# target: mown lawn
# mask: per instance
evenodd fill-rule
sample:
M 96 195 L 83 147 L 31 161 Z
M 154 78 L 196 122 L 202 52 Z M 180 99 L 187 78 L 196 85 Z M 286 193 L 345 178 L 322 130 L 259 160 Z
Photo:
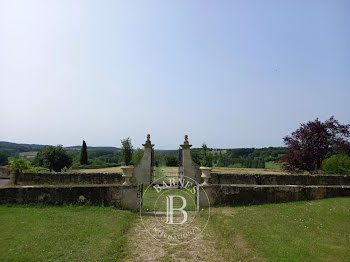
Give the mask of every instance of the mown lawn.
M 137 215 L 131 212 L 119 210 L 111 207 L 75 206 L 52 206 L 30 205 L 0 205 L 0 261 L 118 261 L 125 256 L 126 231 L 132 224 Z
M 227 260 L 231 260 L 233 247 L 237 245 L 237 236 L 241 236 L 249 245 L 243 247 L 249 251 L 243 254 L 243 261 L 248 260 L 261 261 L 259 260 L 274 261 L 350 261 L 350 198 L 334 198 L 315 201 L 286 203 L 278 204 L 269 204 L 252 206 L 230 207 L 222 207 L 212 208 L 210 223 L 210 227 L 216 240 L 216 247 L 218 251 L 223 253 Z M 241 247 L 236 250 L 241 253 Z

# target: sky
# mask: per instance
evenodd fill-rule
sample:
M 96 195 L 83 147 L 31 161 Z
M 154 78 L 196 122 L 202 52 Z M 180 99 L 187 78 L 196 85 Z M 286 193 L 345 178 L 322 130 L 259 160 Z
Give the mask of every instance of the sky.
M 342 123 L 350 123 L 350 1 L 324 0 L 262 1 L 258 0 L 226 1 L 180 1 L 136 1 L 22 0 L 0 0 L 0 140 L 21 143 L 80 145 L 85 138 L 88 146 L 120 146 L 120 139 L 130 137 L 135 147 L 141 147 L 149 132 L 156 149 L 176 149 L 183 141 L 184 135 L 188 133 L 190 143 L 197 148 L 205 141 L 212 148 L 283 146 L 282 138 L 298 128 L 300 124 L 318 118 L 324 121 L 333 115 Z

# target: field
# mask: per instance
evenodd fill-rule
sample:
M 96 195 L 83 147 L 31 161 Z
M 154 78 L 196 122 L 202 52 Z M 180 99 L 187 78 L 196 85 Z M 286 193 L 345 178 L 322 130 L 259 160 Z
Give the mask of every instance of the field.
M 144 231 L 137 214 L 108 207 L 73 206 L 0 205 L 0 261 L 98 261 L 102 260 L 113 261 L 144 261 L 148 258 L 158 261 L 173 261 L 184 259 L 192 261 L 350 261 L 350 198 L 335 198 L 315 201 L 228 207 L 215 207 L 211 209 L 211 216 L 208 227 L 198 239 L 180 248 L 170 248 L 154 240 Z M 152 224 L 156 217 L 149 217 L 148 222 Z

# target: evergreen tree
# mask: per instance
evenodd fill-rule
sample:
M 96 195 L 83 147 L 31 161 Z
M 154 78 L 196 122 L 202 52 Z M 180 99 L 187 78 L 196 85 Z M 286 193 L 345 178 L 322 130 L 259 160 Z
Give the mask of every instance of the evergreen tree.
M 83 140 L 83 144 L 81 149 L 80 160 L 80 164 L 83 165 L 87 165 L 88 163 L 88 159 L 87 148 L 85 140 Z
M 130 165 L 131 163 L 133 152 L 133 147 L 131 141 L 132 140 L 128 137 L 126 138 L 121 140 L 122 148 L 122 153 L 123 161 L 126 166 Z

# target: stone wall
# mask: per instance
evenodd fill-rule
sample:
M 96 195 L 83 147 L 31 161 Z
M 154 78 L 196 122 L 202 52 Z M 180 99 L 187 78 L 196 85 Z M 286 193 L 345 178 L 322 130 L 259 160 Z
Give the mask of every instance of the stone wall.
M 0 167 L 0 179 L 10 179 L 15 173 L 14 171 L 4 167 Z
M 201 187 L 199 191 L 199 207 L 208 207 L 208 202 L 207 195 L 209 199 L 210 205 L 222 205 L 245 204 L 252 204 L 273 203 L 294 201 L 313 200 L 332 197 L 350 197 L 350 186 L 312 186 L 290 185 L 212 185 Z
M 121 173 L 71 173 L 62 172 L 58 173 L 25 173 L 17 175 L 17 183 L 30 184 L 61 184 L 78 183 L 101 184 L 120 184 L 124 180 Z
M 211 177 L 208 181 L 212 184 L 246 184 L 269 185 L 350 185 L 350 176 L 336 175 L 298 175 L 276 174 L 231 174 L 211 173 Z
M 0 188 L 0 203 L 38 203 L 61 204 L 85 204 L 115 206 L 118 208 L 126 209 L 136 211 L 138 207 L 137 200 L 137 186 L 107 185 L 76 185 L 74 186 L 16 186 Z

